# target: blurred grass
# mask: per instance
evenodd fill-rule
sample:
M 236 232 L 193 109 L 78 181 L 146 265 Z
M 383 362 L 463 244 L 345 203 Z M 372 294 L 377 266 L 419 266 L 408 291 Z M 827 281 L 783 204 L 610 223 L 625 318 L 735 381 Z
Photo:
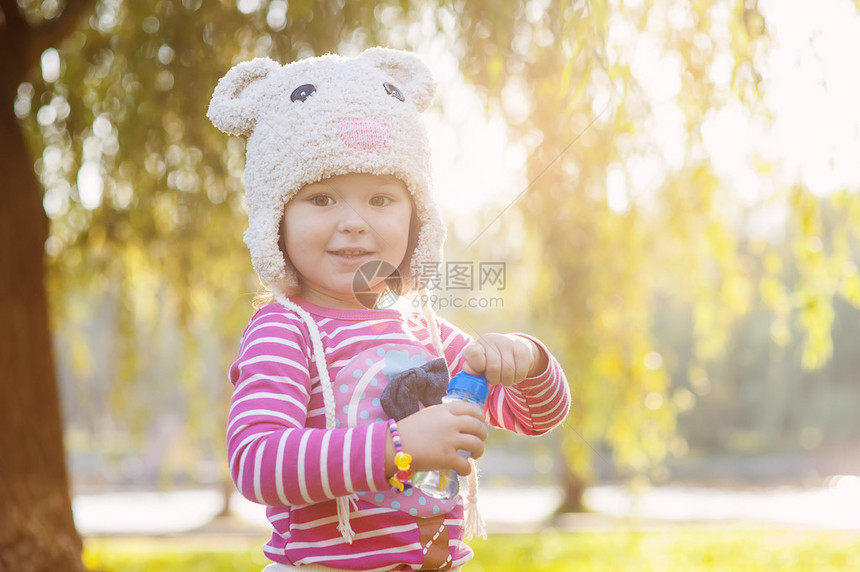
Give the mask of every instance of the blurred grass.
M 697 529 L 654 532 L 619 531 L 578 533 L 549 531 L 538 534 L 496 534 L 487 539 L 471 542 L 477 557 L 465 567 L 465 572 L 613 572 L 620 571 L 653 572 L 696 572 L 701 571 L 762 572 L 776 570 L 791 572 L 836 572 L 860 570 L 860 531 L 773 531 L 753 529 L 719 530 Z M 268 563 L 261 553 L 262 540 L 226 537 L 208 538 L 176 537 L 172 538 L 104 538 L 87 540 L 85 546 L 85 562 L 91 569 L 109 572 L 258 572 Z

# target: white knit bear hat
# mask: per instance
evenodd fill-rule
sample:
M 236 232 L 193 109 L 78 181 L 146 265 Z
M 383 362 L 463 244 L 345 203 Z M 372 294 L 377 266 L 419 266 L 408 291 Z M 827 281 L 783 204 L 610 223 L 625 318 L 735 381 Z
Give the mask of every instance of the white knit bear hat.
M 256 271 L 278 299 L 299 293 L 298 274 L 279 248 L 280 227 L 286 203 L 305 185 L 348 172 L 394 176 L 403 182 L 412 196 L 419 224 L 417 244 L 412 254 L 411 267 L 429 269 L 439 260 L 446 231 L 431 195 L 431 168 L 429 143 L 420 114 L 431 104 L 436 88 L 429 68 L 411 52 L 374 47 L 353 58 L 330 54 L 298 61 L 282 66 L 265 57 L 237 64 L 217 83 L 207 114 L 214 125 L 226 133 L 247 136 L 245 182 L 249 224 L 244 236 Z

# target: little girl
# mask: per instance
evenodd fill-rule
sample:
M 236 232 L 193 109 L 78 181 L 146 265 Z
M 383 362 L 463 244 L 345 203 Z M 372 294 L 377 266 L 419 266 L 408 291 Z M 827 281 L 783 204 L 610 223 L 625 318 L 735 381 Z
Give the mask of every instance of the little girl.
M 238 64 L 218 83 L 207 115 L 220 130 L 247 137 L 245 181 L 249 223 L 245 236 L 255 269 L 271 291 L 272 301 L 257 311 L 244 332 L 238 358 L 229 372 L 234 388 L 227 430 L 229 463 L 235 484 L 244 496 L 265 506 L 274 531 L 263 551 L 273 563 L 265 570 L 457 570 L 470 558 L 462 499 L 435 499 L 408 485 L 412 471 L 452 469 L 464 476 L 474 470 L 458 449 L 480 458 L 487 434 L 486 423 L 528 435 L 543 435 L 567 416 L 571 395 L 559 364 L 539 340 L 524 334 L 487 334 L 476 341 L 423 306 L 420 313 L 378 308 L 355 296 L 356 275 L 370 263 L 387 272 L 361 276 L 371 297 L 383 295 L 393 274 L 401 276 L 404 291 L 418 290 L 413 270 L 439 263 L 445 232 L 431 195 L 429 147 L 420 114 L 431 103 L 436 87 L 426 66 L 411 53 L 374 47 L 351 59 L 330 54 L 281 66 L 265 58 Z M 412 413 L 396 420 L 385 405 L 385 388 L 414 373 L 433 369 L 435 362 L 447 377 L 459 371 L 484 375 L 491 385 L 485 409 L 465 403 L 440 404 L 420 393 L 413 395 Z

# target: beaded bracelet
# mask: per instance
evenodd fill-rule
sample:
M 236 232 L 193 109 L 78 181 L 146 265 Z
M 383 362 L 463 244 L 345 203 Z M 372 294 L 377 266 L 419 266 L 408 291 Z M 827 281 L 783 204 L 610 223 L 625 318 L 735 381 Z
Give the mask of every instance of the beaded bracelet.
M 413 472 L 410 467 L 412 459 L 408 453 L 403 452 L 400 436 L 394 419 L 389 419 L 388 425 L 395 448 L 394 462 L 398 470 L 389 480 L 390 484 L 400 492 L 412 486 L 407 482 L 413 477 Z

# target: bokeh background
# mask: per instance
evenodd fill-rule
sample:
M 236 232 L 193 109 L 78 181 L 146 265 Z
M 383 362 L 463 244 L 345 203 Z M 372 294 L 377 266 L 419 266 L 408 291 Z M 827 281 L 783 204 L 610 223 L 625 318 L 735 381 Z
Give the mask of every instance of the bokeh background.
M 560 429 L 538 441 L 494 432 L 481 467 L 490 529 L 536 533 L 545 522 L 570 529 L 608 526 L 635 517 L 651 523 L 752 522 L 821 529 L 860 530 L 860 277 L 857 264 L 860 221 L 860 3 L 843 0 L 817 2 L 734 0 L 360 2 L 295 0 L 6 1 L 0 2 L 3 74 L 3 154 L 30 159 L 4 162 L 5 197 L 36 191 L 49 224 L 42 239 L 53 354 L 15 354 L 8 363 L 47 359 L 56 375 L 65 452 L 46 455 L 66 466 L 75 521 L 86 538 L 132 534 L 176 534 L 216 525 L 261 533 L 259 514 L 233 495 L 225 460 L 224 427 L 230 387 L 226 374 L 260 288 L 241 237 L 246 221 L 243 192 L 244 141 L 218 132 L 204 116 L 215 83 L 235 63 L 261 55 L 283 62 L 330 52 L 354 56 L 373 44 L 416 51 L 438 79 L 437 101 L 426 114 L 432 140 L 437 198 L 450 228 L 445 258 L 462 266 L 434 291 L 436 310 L 474 336 L 493 331 L 528 331 L 540 337 L 563 363 L 575 400 L 571 414 Z M 23 365 L 0 378 L 6 408 L 42 415 L 17 388 Z M 5 258 L 11 260 L 33 218 L 4 216 Z M 33 464 L 8 462 L 0 467 L 5 484 L 26 477 Z M 3 520 L 8 532 L 26 520 L 23 500 Z M 12 457 L 26 445 L 9 435 L 2 446 Z M 7 290 L 4 309 L 17 306 L 14 290 Z

